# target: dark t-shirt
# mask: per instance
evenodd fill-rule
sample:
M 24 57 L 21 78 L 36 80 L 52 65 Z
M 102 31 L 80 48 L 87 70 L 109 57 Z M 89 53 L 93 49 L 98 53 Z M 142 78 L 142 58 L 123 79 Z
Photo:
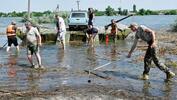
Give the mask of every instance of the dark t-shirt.
M 93 13 L 90 13 L 89 16 L 89 20 L 93 20 Z
M 98 33 L 98 29 L 97 29 L 93 27 L 93 28 L 87 30 L 87 33 L 90 34 Z

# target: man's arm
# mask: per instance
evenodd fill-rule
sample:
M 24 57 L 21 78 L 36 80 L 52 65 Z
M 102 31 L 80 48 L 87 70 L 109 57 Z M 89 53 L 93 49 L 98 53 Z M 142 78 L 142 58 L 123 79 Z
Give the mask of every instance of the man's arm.
M 37 38 L 37 43 L 40 47 L 41 45 L 41 36 L 38 30 L 36 28 L 35 31 Z
M 118 28 L 117 24 L 115 24 L 116 26 L 116 36 L 118 33 Z
M 127 57 L 130 58 L 132 53 L 136 47 L 138 40 L 139 39 L 135 37 L 135 39 L 130 51 L 129 52 Z

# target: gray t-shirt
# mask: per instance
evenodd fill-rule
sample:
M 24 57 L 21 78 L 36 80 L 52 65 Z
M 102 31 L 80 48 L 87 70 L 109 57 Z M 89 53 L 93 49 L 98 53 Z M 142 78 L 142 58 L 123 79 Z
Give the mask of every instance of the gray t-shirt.
M 151 41 L 152 39 L 152 34 L 150 34 L 150 33 L 145 31 L 147 28 L 149 31 L 149 28 L 145 27 L 147 26 L 142 25 L 140 26 L 139 26 L 135 35 L 136 40 L 137 39 L 141 39 L 147 42 Z
M 37 29 L 38 28 L 31 27 L 31 29 L 29 31 L 28 29 L 26 33 L 27 37 L 27 45 L 30 44 L 38 45 L 37 44 L 37 36 L 41 35 L 40 34 Z

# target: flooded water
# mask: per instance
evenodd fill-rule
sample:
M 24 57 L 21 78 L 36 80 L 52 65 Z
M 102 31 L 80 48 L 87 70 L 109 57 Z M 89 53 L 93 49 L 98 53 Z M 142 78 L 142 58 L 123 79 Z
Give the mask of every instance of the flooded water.
M 177 15 L 153 15 L 149 16 L 133 16 L 129 18 L 122 21 L 120 22 L 123 24 L 128 25 L 133 22 L 136 22 L 140 24 L 146 25 L 151 28 L 157 30 L 161 29 L 162 28 L 169 28 L 171 24 L 173 24 L 177 18 Z M 0 33 L 5 33 L 5 30 L 8 24 L 13 20 L 17 21 L 17 26 L 21 26 L 24 24 L 20 22 L 22 18 L 16 17 L 9 17 L 3 18 L 5 17 L 0 17 Z M 111 19 L 113 19 L 117 20 L 125 16 L 97 16 L 96 15 L 94 22 L 96 26 L 104 26 L 110 23 Z M 56 24 L 45 24 L 44 26 L 54 29 L 55 25 Z
M 57 89 L 61 92 L 60 94 L 67 92 L 64 97 L 75 97 L 79 96 L 76 91 L 80 91 L 80 92 L 86 99 L 85 92 L 91 93 L 93 94 L 86 94 L 93 97 L 93 99 L 97 98 L 100 99 L 96 96 L 98 92 L 107 96 L 116 95 L 121 91 L 126 91 L 121 94 L 120 95 L 124 98 L 132 99 L 130 97 L 126 97 L 126 95 L 130 95 L 129 92 L 136 97 L 136 95 L 141 95 L 143 99 L 147 97 L 173 100 L 177 100 L 177 87 L 176 76 L 171 83 L 164 82 L 165 74 L 160 71 L 156 68 L 152 68 L 150 74 L 150 80 L 146 81 L 139 80 L 138 77 L 142 74 L 143 70 L 143 61 L 144 51 L 136 50 L 134 54 L 130 59 L 126 58 L 129 49 L 132 41 L 125 41 L 121 40 L 116 42 L 116 44 L 111 44 L 107 45 L 103 44 L 99 44 L 94 47 L 90 47 L 85 44 L 81 44 L 71 43 L 66 45 L 66 49 L 62 50 L 59 46 L 55 45 L 46 45 L 44 44 L 41 48 L 42 63 L 46 69 L 44 70 L 36 70 L 31 68 L 26 56 L 26 49 L 22 46 L 18 57 L 15 53 L 14 47 L 11 51 L 11 53 L 6 53 L 5 49 L 0 49 L 0 92 L 5 91 L 11 91 L 39 93 L 43 94 L 45 95 L 41 97 L 49 97 L 50 91 L 57 91 Z M 96 70 L 112 78 L 108 80 L 93 75 L 89 75 L 83 70 L 89 70 L 91 71 L 98 67 L 101 68 Z M 5 36 L 0 36 L 0 46 L 4 43 Z M 67 87 L 72 88 L 68 90 L 63 87 Z M 171 58 L 167 58 L 174 60 L 175 56 Z M 100 96 L 101 99 L 108 98 Z M 97 93 L 94 95 L 93 89 Z M 88 83 L 88 80 L 91 80 L 91 83 Z M 113 96 L 112 96 L 113 99 L 118 98 Z M 166 60 L 165 56 L 162 60 Z M 172 69 L 177 73 L 176 69 Z M 103 88 L 103 91 L 99 90 Z M 49 94 L 45 94 L 46 91 Z M 66 94 L 70 92 L 72 94 Z M 94 86 L 98 86 L 97 88 Z M 74 90 L 73 92 L 70 91 Z

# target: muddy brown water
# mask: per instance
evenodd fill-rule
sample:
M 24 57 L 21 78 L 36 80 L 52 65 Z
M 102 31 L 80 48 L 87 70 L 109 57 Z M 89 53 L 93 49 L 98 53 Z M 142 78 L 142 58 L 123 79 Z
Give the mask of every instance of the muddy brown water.
M 15 51 L 13 47 L 10 53 L 6 53 L 5 49 L 0 49 L 0 95 L 1 99 L 31 99 L 36 100 L 40 99 L 43 100 L 47 99 L 70 100 L 106 100 L 129 99 L 162 99 L 177 100 L 177 80 L 176 76 L 171 82 L 165 82 L 165 74 L 156 68 L 152 68 L 150 72 L 150 80 L 146 81 L 140 80 L 137 78 L 143 73 L 143 58 L 145 51 L 136 50 L 133 55 L 131 59 L 125 58 L 132 43 L 131 41 L 125 41 L 121 40 L 116 42 L 116 44 L 110 43 L 109 45 L 103 44 L 105 43 L 98 44 L 94 47 L 90 47 L 83 43 L 71 43 L 66 45 L 66 49 L 62 50 L 60 46 L 54 45 L 50 45 L 44 44 L 41 48 L 42 63 L 45 67 L 45 70 L 36 70 L 31 68 L 26 56 L 26 49 L 22 46 L 19 56 L 15 55 Z M 110 79 L 101 78 L 92 74 L 88 75 L 84 70 L 92 70 L 100 66 L 104 66 L 96 71 L 106 74 Z M 162 62 L 169 60 L 177 61 L 177 55 L 172 55 L 166 54 L 160 58 Z M 1 36 L 1 45 L 5 44 L 5 36 Z M 176 68 L 170 68 L 176 73 L 177 73 Z M 88 80 L 91 80 L 91 83 L 88 83 Z M 109 64 L 105 66 L 105 64 Z

